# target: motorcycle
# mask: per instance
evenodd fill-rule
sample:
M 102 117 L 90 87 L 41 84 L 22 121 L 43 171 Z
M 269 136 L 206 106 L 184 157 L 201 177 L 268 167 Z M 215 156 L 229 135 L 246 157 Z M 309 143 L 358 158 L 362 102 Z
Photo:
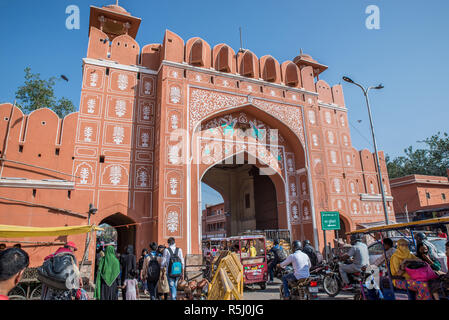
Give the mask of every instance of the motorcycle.
M 326 274 L 323 280 L 323 288 L 328 296 L 333 297 L 337 296 L 343 288 L 343 281 L 340 274 L 339 269 L 339 258 L 335 257 L 329 264 L 328 268 L 326 270 Z M 374 271 L 366 272 L 366 268 L 362 268 L 362 271 L 360 272 L 348 274 L 349 283 L 353 288 L 346 292 L 352 292 L 354 295 L 354 300 L 366 300 L 365 291 L 363 286 L 365 282 L 370 276 L 374 274 Z M 349 264 L 351 262 L 345 262 Z
M 311 268 L 310 271 L 310 275 L 316 279 L 318 283 L 319 288 L 323 287 L 323 282 L 326 275 L 327 274 L 326 271 L 328 268 L 326 261 L 323 261 L 322 263 L 318 265 Z
M 290 294 L 289 300 L 316 300 L 318 297 L 318 277 L 310 276 L 309 278 L 291 281 L 288 282 Z M 282 273 L 282 278 L 283 276 L 293 272 L 293 267 L 287 266 Z M 283 283 L 280 287 L 280 298 L 284 299 L 285 295 L 284 294 L 284 288 Z

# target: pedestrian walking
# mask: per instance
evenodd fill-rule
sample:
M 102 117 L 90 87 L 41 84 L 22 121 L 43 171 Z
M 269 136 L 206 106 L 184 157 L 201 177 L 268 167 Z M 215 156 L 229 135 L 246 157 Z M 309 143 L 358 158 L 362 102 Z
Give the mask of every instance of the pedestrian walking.
M 147 284 L 151 300 L 157 300 L 158 296 L 157 293 L 158 283 L 160 276 L 160 269 L 161 271 L 160 263 L 161 261 L 157 259 L 162 255 L 158 251 L 158 244 L 154 242 L 149 245 L 151 250 L 145 259 L 142 271 L 141 276 Z
M 9 300 L 8 294 L 20 281 L 25 270 L 29 264 L 29 257 L 27 253 L 23 250 L 18 248 L 13 248 L 0 251 L 0 300 Z
M 168 285 L 168 281 L 167 277 L 166 268 L 162 267 L 163 255 L 166 248 L 164 245 L 159 245 L 157 250 L 158 254 L 158 261 L 161 267 L 159 281 L 158 280 L 157 291 L 159 300 L 162 300 L 162 295 L 164 298 L 164 300 L 168 300 L 168 295 L 170 292 L 169 286 Z
M 124 281 L 124 285 L 122 287 L 123 291 L 124 289 L 126 293 L 126 300 L 138 300 L 139 296 L 138 283 L 138 279 L 137 281 L 138 274 L 136 270 L 131 270 L 128 275 L 127 279 Z
M 171 237 L 168 240 L 168 247 L 164 251 L 162 263 L 162 267 L 166 269 L 168 282 L 170 290 L 170 295 L 172 300 L 176 300 L 177 294 L 177 285 L 179 280 L 183 278 L 184 262 L 183 256 L 181 248 L 176 247 L 175 239 Z
M 100 260 L 96 280 L 96 284 L 94 298 L 97 300 L 118 300 L 118 288 L 120 284 L 120 265 L 119 260 L 116 258 L 114 246 L 107 246 L 105 251 L 105 255 Z
M 129 272 L 133 270 L 136 270 L 136 257 L 134 254 L 134 250 L 133 245 L 128 245 L 127 249 L 125 254 L 121 255 L 120 261 L 121 267 L 121 286 L 125 285 L 124 284 L 124 282 L 129 276 Z M 122 290 L 122 294 L 123 300 L 126 300 L 126 294 L 125 290 Z
M 141 253 L 141 257 L 139 258 L 138 265 L 138 272 L 139 284 L 140 282 L 144 290 L 144 295 L 148 294 L 148 288 L 147 283 L 142 276 L 142 272 L 144 263 L 145 260 L 148 255 L 148 250 L 145 248 L 144 248 Z

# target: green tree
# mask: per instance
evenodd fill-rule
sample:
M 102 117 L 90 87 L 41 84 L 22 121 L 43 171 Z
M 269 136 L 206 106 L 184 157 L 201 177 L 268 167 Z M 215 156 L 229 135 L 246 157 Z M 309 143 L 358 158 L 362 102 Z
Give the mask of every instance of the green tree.
M 27 114 L 37 109 L 46 107 L 54 111 L 58 116 L 62 118 L 68 114 L 75 111 L 75 107 L 71 101 L 64 97 L 57 99 L 54 93 L 54 87 L 58 78 L 56 77 L 51 77 L 47 80 L 41 78 L 39 73 L 35 74 L 31 72 L 31 68 L 27 67 L 25 69 L 25 81 L 24 85 L 20 86 L 16 92 L 16 96 L 18 107 Z
M 392 160 L 388 155 L 386 158 L 388 173 L 390 178 L 395 178 L 413 174 L 431 175 L 438 176 L 447 176 L 447 169 L 449 169 L 449 134 L 438 132 L 438 133 L 422 141 L 417 141 L 425 144 L 426 148 L 413 150 L 415 149 L 411 146 L 404 150 L 405 156 L 400 156 Z

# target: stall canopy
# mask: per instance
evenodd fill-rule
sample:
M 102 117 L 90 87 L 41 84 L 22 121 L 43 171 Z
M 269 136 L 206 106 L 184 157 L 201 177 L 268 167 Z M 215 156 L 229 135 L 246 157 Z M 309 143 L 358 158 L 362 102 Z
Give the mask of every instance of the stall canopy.
M 359 234 L 365 234 L 375 232 L 383 232 L 388 231 L 408 229 L 412 228 L 421 227 L 431 226 L 441 224 L 449 224 L 449 216 L 444 218 L 437 218 L 417 221 L 406 223 L 395 224 L 379 226 L 363 229 L 358 230 L 346 233 L 346 235 Z
M 17 226 L 5 225 L 0 225 L 0 238 L 20 238 L 54 236 L 66 236 L 71 235 L 88 233 L 92 231 L 102 231 L 105 230 L 94 225 L 80 226 L 51 227 L 46 228 L 34 227 Z

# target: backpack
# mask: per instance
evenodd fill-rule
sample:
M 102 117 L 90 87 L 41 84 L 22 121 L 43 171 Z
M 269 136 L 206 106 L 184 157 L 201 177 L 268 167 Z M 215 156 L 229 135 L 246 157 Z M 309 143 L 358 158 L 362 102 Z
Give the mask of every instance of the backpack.
M 168 276 L 172 278 L 180 277 L 182 274 L 182 263 L 180 258 L 178 254 L 179 250 L 177 247 L 174 254 L 171 248 L 167 248 L 170 254 L 170 258 L 168 268 Z
M 277 249 L 278 257 L 281 262 L 287 259 L 287 253 L 285 249 L 282 248 L 284 247 L 280 247 L 278 251 Z
M 154 256 L 150 255 L 150 259 L 148 263 L 147 272 L 147 280 L 151 282 L 155 282 L 159 279 L 160 271 L 160 267 L 156 256 Z
M 75 259 L 74 255 L 67 253 L 62 254 L 58 254 L 45 261 L 42 266 L 37 268 L 37 274 L 38 280 L 47 286 L 51 288 L 62 290 L 70 290 L 78 287 L 79 276 L 79 272 L 77 267 L 75 263 Z

